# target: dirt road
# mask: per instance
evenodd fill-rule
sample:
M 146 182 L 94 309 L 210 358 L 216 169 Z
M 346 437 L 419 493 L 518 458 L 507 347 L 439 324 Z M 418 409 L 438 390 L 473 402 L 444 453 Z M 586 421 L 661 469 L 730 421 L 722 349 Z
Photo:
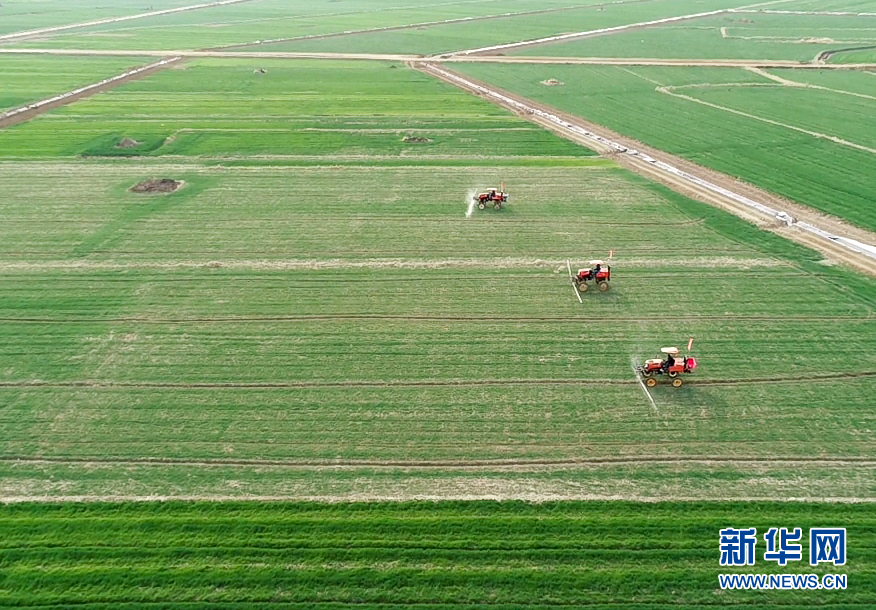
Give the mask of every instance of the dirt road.
M 123 84 L 149 75 L 183 61 L 182 57 L 170 57 L 101 81 L 21 107 L 0 114 L 0 129 L 8 127 L 31 119 L 54 108 L 66 105 L 78 100 L 116 87 Z
M 427 61 L 432 64 L 457 63 L 566 64 L 621 66 L 720 67 L 767 69 L 792 68 L 852 70 L 876 69 L 876 63 L 828 64 L 782 60 L 706 59 L 618 58 L 586 57 L 509 56 L 497 55 L 443 55 L 435 57 L 409 54 L 388 54 L 366 53 L 236 51 L 196 50 L 115 50 L 81 49 L 28 49 L 0 48 L 0 55 L 29 55 L 144 57 L 148 56 L 161 57 L 263 59 L 307 60 L 312 59 L 410 62 Z

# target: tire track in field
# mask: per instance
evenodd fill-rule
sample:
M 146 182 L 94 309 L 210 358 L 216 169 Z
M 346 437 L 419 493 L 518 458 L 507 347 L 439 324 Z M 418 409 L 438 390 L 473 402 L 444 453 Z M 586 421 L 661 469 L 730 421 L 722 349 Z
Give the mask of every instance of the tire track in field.
M 0 382 L 0 388 L 82 388 L 105 389 L 121 388 L 130 389 L 144 388 L 153 389 L 273 389 L 372 388 L 474 387 L 495 386 L 637 386 L 639 381 L 632 379 L 482 379 L 460 380 L 391 380 L 385 381 L 353 380 L 325 381 L 249 382 L 175 382 L 84 380 L 54 381 L 33 380 Z M 692 379 L 688 385 L 700 387 L 824 382 L 859 379 L 876 377 L 876 371 L 829 373 L 792 376 L 782 376 L 741 379 Z
M 0 322 L 36 324 L 76 324 L 113 323 L 174 324 L 189 323 L 289 322 L 328 321 L 426 321 L 471 323 L 475 322 L 495 323 L 514 322 L 556 323 L 579 322 L 587 315 L 577 316 L 508 316 L 496 317 L 476 315 L 362 314 L 300 314 L 296 315 L 261 316 L 173 317 L 166 318 L 133 316 L 111 317 L 46 318 L 34 317 L 0 317 Z M 874 320 L 873 314 L 861 316 L 797 316 L 729 314 L 725 315 L 679 315 L 661 316 L 661 320 L 668 322 L 688 322 L 692 321 L 711 322 L 729 321 L 748 322 L 752 321 L 763 322 L 866 322 Z M 612 316 L 613 321 L 627 323 L 637 323 L 642 321 L 641 316 Z
M 556 258 L 514 257 L 454 258 L 436 258 L 430 259 L 395 257 L 365 259 L 336 257 L 324 258 L 257 260 L 249 259 L 145 261 L 127 262 L 84 260 L 54 260 L 38 262 L 10 261 L 0 261 L 0 271 L 94 270 L 165 269 L 175 270 L 196 269 L 220 269 L 257 271 L 261 270 L 270 271 L 375 269 L 410 270 L 459 268 L 486 269 L 536 268 L 563 269 L 570 258 L 577 264 L 584 261 L 568 255 Z M 613 262 L 631 268 L 680 267 L 687 269 L 721 269 L 723 273 L 745 271 L 751 268 L 792 268 L 787 262 L 774 258 L 745 258 L 729 256 L 689 256 L 683 259 L 667 259 L 662 252 L 648 249 L 648 257 L 632 256 Z M 115 253 L 129 255 L 139 253 L 126 251 Z M 676 255 L 680 252 L 676 249 L 671 252 Z M 203 253 L 185 253 L 190 256 Z
M 674 465 L 679 464 L 715 466 L 722 465 L 762 465 L 801 466 L 810 464 L 840 466 L 876 467 L 876 461 L 869 457 L 747 456 L 736 457 L 715 455 L 693 456 L 653 456 L 549 459 L 545 458 L 517 459 L 426 460 L 308 459 L 206 459 L 131 457 L 48 457 L 7 455 L 0 457 L 0 462 L 44 464 L 94 464 L 117 465 L 182 466 L 217 467 L 234 466 L 279 467 L 321 470 L 342 468 L 349 469 L 367 468 L 372 469 L 451 470 L 518 469 L 522 467 L 551 467 L 558 468 L 621 465 L 664 464 Z

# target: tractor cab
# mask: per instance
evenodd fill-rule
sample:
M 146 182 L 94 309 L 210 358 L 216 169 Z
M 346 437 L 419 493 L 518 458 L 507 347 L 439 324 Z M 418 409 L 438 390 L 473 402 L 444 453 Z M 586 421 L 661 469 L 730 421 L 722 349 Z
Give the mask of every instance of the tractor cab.
M 665 359 L 663 362 L 663 367 L 667 373 L 678 373 L 684 371 L 684 363 L 678 356 L 679 351 L 677 347 L 665 347 L 660 350 L 665 355 Z
M 610 266 L 605 264 L 602 260 L 597 259 L 589 261 L 591 268 L 595 274 L 595 278 L 597 281 L 610 279 Z

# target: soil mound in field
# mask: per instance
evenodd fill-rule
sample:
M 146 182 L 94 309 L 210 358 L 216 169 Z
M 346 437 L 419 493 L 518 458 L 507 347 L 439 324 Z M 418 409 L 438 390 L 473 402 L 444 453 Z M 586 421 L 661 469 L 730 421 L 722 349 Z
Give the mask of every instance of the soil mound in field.
M 431 139 L 424 137 L 418 136 L 406 135 L 403 139 L 404 142 L 423 143 L 427 143 L 432 141 Z
M 563 82 L 553 78 L 541 81 L 541 85 L 542 84 L 546 86 L 560 86 L 565 84 Z
M 142 181 L 129 189 L 131 192 L 140 193 L 167 193 L 175 191 L 182 186 L 183 182 L 171 179 L 163 178 L 165 179 L 154 179 Z
M 142 142 L 137 141 L 131 138 L 126 137 L 120 141 L 116 144 L 116 148 L 133 148 L 138 146 L 142 144 Z

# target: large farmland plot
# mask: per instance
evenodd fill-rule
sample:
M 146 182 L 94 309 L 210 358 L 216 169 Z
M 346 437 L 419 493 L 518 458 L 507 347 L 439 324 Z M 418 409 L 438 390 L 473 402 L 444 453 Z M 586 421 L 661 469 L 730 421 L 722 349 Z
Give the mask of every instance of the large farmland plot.
M 245 157 L 297 159 L 300 163 L 314 157 L 349 158 L 376 157 L 438 159 L 447 164 L 459 157 L 481 164 L 486 157 L 587 157 L 593 153 L 418 72 L 404 69 L 401 64 L 368 62 L 282 62 L 266 60 L 207 60 L 192 62 L 64 108 L 26 124 L 0 132 L 0 157 L 67 157 L 78 154 L 94 157 L 127 156 L 186 156 L 241 159 Z M 117 144 L 127 137 L 140 145 L 121 149 Z
M 353 0 L 339 4 L 333 0 L 289 3 L 285 0 L 260 0 L 256 2 L 229 3 L 193 10 L 107 23 L 50 33 L 35 40 L 16 41 L 16 45 L 31 48 L 148 49 L 212 48 L 233 45 L 254 45 L 259 49 L 287 49 L 310 44 L 306 39 L 327 36 L 332 38 L 330 50 L 366 49 L 393 52 L 421 49 L 426 52 L 451 51 L 481 44 L 506 43 L 568 31 L 586 30 L 745 5 L 746 0 L 699 0 L 694 8 L 678 0 L 606 3 L 600 0 L 480 0 L 461 2 L 431 2 L 415 4 L 401 0 Z M 404 30 L 399 34 L 386 32 L 387 28 Z M 325 49 L 324 42 L 316 42 L 317 46 Z
M 783 3 L 774 13 L 753 7 L 647 28 L 632 28 L 607 35 L 583 38 L 553 44 L 524 47 L 513 53 L 530 56 L 577 57 L 647 57 L 701 59 L 787 59 L 810 61 L 824 51 L 853 48 L 876 44 L 876 14 L 867 11 L 867 6 L 841 9 L 826 9 L 823 1 L 816 7 L 796 6 Z M 837 59 L 845 57 L 847 53 L 838 53 Z
M 453 2 L 248 0 L 159 15 L 137 14 L 186 5 L 180 0 L 98 7 L 87 2 L 9 1 L 0 6 L 0 32 L 67 24 L 76 27 L 0 41 L 0 51 L 20 46 L 102 52 L 223 48 L 239 55 L 189 59 L 0 131 L 0 605 L 255 607 L 579 607 L 690 608 L 717 605 L 769 608 L 868 607 L 872 588 L 876 365 L 876 284 L 830 259 L 640 177 L 530 122 L 397 61 L 341 61 L 257 56 L 265 49 L 441 53 L 595 28 L 633 25 L 628 33 L 558 46 L 573 56 L 595 47 L 623 57 L 645 48 L 673 57 L 800 57 L 820 43 L 799 38 L 868 39 L 867 15 L 846 15 L 837 29 L 819 29 L 827 11 L 876 11 L 871 0 L 795 0 L 745 9 L 737 0 L 615 2 L 506 0 Z M 465 71 L 872 228 L 872 73 L 730 68 L 482 65 Z M 26 56 L 0 56 L 0 106 L 22 104 L 141 62 L 141 58 Z M 782 567 L 760 560 L 768 527 L 847 527 L 848 564 Z M 726 572 L 848 573 L 848 591 L 721 591 L 715 575 Z M 699 366 L 681 388 L 643 386 L 633 368 L 669 344 L 684 348 L 691 337 Z M 758 568 L 719 568 L 719 529 L 758 527 Z M 612 289 L 576 296 L 568 272 L 612 253 Z M 472 194 L 502 184 L 512 197 L 502 211 L 473 209 Z M 719 10 L 723 13 L 659 28 L 641 27 L 641 21 Z M 173 182 L 170 193 L 132 192 L 132 186 Z M 72 22 L 117 16 L 131 19 L 88 25 Z
M 5 56 L 0 59 L 0 78 L 3 84 L 3 89 L 0 93 L 0 115 L 13 108 L 35 102 L 41 99 L 69 91 L 115 75 L 148 62 L 132 58 L 93 58 L 85 61 L 68 58 L 49 58 Z
M 870 203 L 876 190 L 872 173 L 867 170 L 876 152 L 876 125 L 867 109 L 872 102 L 871 73 L 811 74 L 794 70 L 755 70 L 719 68 L 672 68 L 668 67 L 460 65 L 460 71 L 490 83 L 549 104 L 681 156 L 870 229 L 876 228 L 876 216 Z M 565 84 L 548 88 L 541 82 L 552 78 Z
M 165 92 L 182 71 L 167 72 L 3 133 L 23 157 L 27 138 L 59 120 L 71 126 L 58 144 L 72 151 L 88 132 L 91 159 L 5 161 L 3 246 L 3 479 L 6 498 L 277 497 L 358 498 L 435 497 L 574 497 L 687 498 L 772 497 L 778 486 L 795 497 L 870 497 L 873 417 L 865 404 L 874 384 L 873 284 L 723 214 L 657 188 L 544 133 L 538 146 L 526 124 L 440 84 L 424 85 L 421 74 L 376 63 L 365 95 L 344 64 L 326 64 L 322 88 L 288 105 L 281 94 L 266 115 L 290 139 L 323 127 L 356 134 L 363 116 L 385 110 L 376 133 L 402 150 L 365 155 L 314 144 L 285 155 L 247 153 L 231 120 L 248 110 L 221 88 L 263 86 L 251 63 L 207 64 L 218 139 L 204 139 L 202 159 L 164 156 L 160 147 L 112 161 L 112 138 L 153 133 L 160 145 L 200 121 L 191 96 L 157 98 L 154 118 L 137 111 L 150 88 Z M 693 335 L 702 364 L 695 385 L 643 392 L 630 367 L 663 345 L 684 342 Z M 578 303 L 566 276 L 566 260 L 578 263 L 615 251 L 616 287 Z M 415 86 L 441 100 L 447 124 L 420 120 L 392 96 Z M 504 180 L 514 195 L 507 210 L 465 215 L 472 190 Z M 127 187 L 152 176 L 183 180 L 183 189 L 169 195 L 135 195 Z M 358 92 L 355 106 L 346 102 L 332 70 Z M 495 134 L 497 151 L 465 140 Z M 428 152 L 447 132 L 454 134 L 443 154 Z M 529 155 L 513 146 L 522 137 L 530 138 Z M 271 140 L 251 139 L 272 154 Z

